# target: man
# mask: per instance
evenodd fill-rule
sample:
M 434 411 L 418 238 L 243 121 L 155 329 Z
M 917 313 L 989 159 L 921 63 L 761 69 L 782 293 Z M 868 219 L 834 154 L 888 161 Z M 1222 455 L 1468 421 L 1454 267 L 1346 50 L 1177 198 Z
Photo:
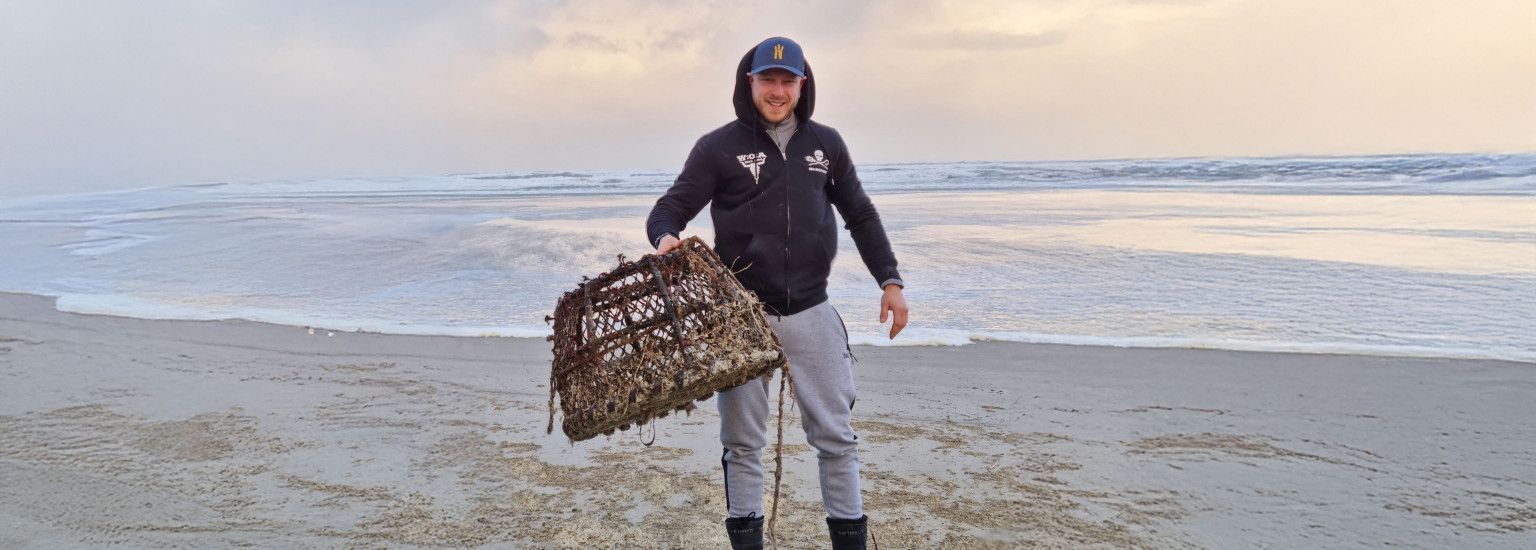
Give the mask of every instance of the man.
M 864 548 L 867 517 L 862 510 L 856 437 L 850 425 L 855 396 L 846 328 L 826 297 L 827 280 L 838 243 L 834 205 L 844 219 L 863 260 L 882 292 L 880 322 L 892 318 L 891 339 L 905 327 L 908 313 L 896 261 L 876 210 L 863 190 L 843 140 L 834 129 L 812 121 L 816 82 L 798 44 L 786 38 L 769 38 L 747 52 L 738 65 L 733 100 L 737 119 L 698 139 L 674 185 L 656 203 L 646 223 L 650 242 L 663 254 L 676 247 L 685 225 L 708 203 L 716 234 L 715 249 L 741 282 L 763 302 L 771 327 L 785 348 L 808 441 L 818 450 L 821 490 L 834 549 Z M 763 474 L 761 452 L 767 441 L 769 380 L 764 378 L 718 393 L 727 505 L 726 528 L 734 549 L 762 548 Z

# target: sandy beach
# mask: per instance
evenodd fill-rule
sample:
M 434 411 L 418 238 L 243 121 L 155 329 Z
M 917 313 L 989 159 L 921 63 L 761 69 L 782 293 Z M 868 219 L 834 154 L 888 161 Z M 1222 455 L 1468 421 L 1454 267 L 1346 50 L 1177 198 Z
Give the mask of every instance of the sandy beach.
M 545 435 L 549 345 L 538 339 L 394 336 L 233 321 L 158 321 L 61 313 L 44 297 L 3 293 L 0 297 L 0 547 L 410 547 L 414 546 L 719 548 L 725 546 L 714 404 L 657 423 L 655 445 L 645 448 L 634 431 L 572 445 L 559 433 Z M 1512 362 L 983 343 L 957 347 L 855 348 L 866 506 L 884 548 L 1142 547 L 1153 548 L 1315 547 L 1516 548 L 1536 544 L 1536 365 Z M 793 418 L 786 428 L 786 502 L 781 508 L 779 541 L 788 549 L 825 545 L 813 455 Z

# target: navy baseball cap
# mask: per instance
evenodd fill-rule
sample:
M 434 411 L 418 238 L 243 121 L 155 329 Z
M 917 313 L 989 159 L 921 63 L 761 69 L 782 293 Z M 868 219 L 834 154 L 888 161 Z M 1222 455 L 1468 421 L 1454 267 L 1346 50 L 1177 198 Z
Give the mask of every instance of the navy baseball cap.
M 758 45 L 753 55 L 750 73 L 757 74 L 770 69 L 783 69 L 801 77 L 805 77 L 804 68 L 805 64 L 802 50 L 800 46 L 792 40 L 781 37 L 774 37 L 766 40 Z

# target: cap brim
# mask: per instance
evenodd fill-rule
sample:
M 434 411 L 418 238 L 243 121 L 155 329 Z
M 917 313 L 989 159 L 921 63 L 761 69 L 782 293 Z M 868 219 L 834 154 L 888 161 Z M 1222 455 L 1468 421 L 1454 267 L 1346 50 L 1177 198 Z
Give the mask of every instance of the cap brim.
M 771 69 L 782 69 L 801 77 L 805 76 L 801 69 L 786 65 L 778 64 L 772 64 L 758 67 L 750 71 L 750 74 L 758 74 Z

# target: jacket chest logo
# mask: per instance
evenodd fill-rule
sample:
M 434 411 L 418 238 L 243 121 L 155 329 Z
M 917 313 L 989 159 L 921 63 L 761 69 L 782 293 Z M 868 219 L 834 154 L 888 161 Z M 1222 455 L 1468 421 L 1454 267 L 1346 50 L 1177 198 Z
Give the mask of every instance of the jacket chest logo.
M 767 156 L 762 151 L 754 154 L 752 153 L 736 156 L 737 159 L 743 167 L 747 169 L 754 179 L 754 184 L 758 184 L 761 166 L 765 163 Z
M 809 155 L 805 156 L 805 161 L 807 162 L 808 170 L 818 172 L 825 174 L 828 173 L 830 159 L 824 156 L 823 150 L 815 150 L 813 155 Z

